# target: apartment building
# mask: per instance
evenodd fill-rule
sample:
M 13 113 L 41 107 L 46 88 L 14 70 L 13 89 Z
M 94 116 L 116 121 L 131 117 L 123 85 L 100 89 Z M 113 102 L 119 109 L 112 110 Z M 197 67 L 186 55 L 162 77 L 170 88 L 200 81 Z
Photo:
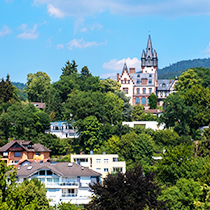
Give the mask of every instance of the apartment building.
M 119 171 L 120 172 L 125 173 L 126 171 L 126 162 L 124 161 L 118 161 L 118 155 L 116 154 L 75 154 L 71 154 L 71 161 L 76 163 L 82 166 L 87 167 L 97 172 L 102 174 L 102 178 L 104 178 L 106 177 L 108 173 L 114 173 Z

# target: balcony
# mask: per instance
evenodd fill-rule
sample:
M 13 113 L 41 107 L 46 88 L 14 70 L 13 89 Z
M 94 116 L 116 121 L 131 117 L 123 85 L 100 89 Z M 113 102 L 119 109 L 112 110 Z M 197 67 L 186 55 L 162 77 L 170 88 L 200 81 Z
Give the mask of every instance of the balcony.
M 47 182 L 46 184 L 46 188 L 63 188 L 72 189 L 79 188 L 79 182 Z
M 77 197 L 77 194 L 73 193 L 62 193 L 62 197 Z

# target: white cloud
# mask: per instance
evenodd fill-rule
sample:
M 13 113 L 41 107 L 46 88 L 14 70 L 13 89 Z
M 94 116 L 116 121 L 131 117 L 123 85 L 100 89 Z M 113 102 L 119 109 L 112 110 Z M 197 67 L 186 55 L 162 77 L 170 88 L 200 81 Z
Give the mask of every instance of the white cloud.
M 64 48 L 64 44 L 58 44 L 57 47 L 57 49 L 63 49 Z
M 108 73 L 100 75 L 100 78 L 105 79 L 110 77 L 113 78 L 111 77 L 116 77 L 118 75 L 115 73 Z
M 92 42 L 84 41 L 82 37 L 81 39 L 74 39 L 67 44 L 68 45 L 68 49 L 72 50 L 74 48 L 85 48 L 93 46 L 99 46 L 104 44 L 106 43 L 98 43 L 95 41 Z
M 5 24 L 2 28 L 1 30 L 0 28 L 0 37 L 6 36 L 8 34 L 12 33 L 12 30 L 6 25 Z
M 40 0 L 34 0 L 34 5 L 45 4 L 47 5 L 48 11 L 50 15 L 54 15 L 56 17 L 72 16 L 75 17 L 83 17 L 92 15 L 100 13 L 104 11 L 109 11 L 113 14 L 121 15 L 125 16 L 132 15 L 142 16 L 153 15 L 157 15 L 170 17 L 184 15 L 210 15 L 210 0 L 169 0 L 171 1 L 165 0 L 149 0 L 145 1 L 133 0 L 134 1 L 126 0 L 93 0 L 89 1 L 85 0 Z
M 123 68 L 124 63 L 126 62 L 128 69 L 131 68 L 136 68 L 137 71 L 141 69 L 141 61 L 137 58 L 135 57 L 132 59 L 128 57 L 129 58 L 120 59 L 122 60 L 113 59 L 108 62 L 107 62 L 103 64 L 103 68 L 112 70 L 113 71 L 121 71 Z
M 79 29 L 80 28 L 84 26 L 84 18 L 81 17 L 77 19 L 74 23 L 74 34 L 75 32 L 76 34 Z
M 28 25 L 26 24 L 22 24 L 19 28 L 19 29 L 25 31 L 17 36 L 18 38 L 27 39 L 37 39 L 39 36 L 38 32 L 36 31 L 38 24 L 35 24 L 33 28 L 34 29 L 27 29 Z
M 66 14 L 59 9 L 55 7 L 51 4 L 50 4 L 47 6 L 48 12 L 50 15 L 50 16 L 54 16 L 59 18 L 63 18 L 65 15 Z
M 210 41 L 208 45 L 206 48 L 206 49 L 202 52 L 207 54 L 206 55 L 208 58 L 210 55 Z

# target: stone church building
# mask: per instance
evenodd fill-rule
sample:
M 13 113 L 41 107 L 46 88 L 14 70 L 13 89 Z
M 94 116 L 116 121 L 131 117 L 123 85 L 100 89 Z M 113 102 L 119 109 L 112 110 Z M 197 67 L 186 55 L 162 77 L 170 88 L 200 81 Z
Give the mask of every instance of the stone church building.
M 142 104 L 146 108 L 144 109 L 149 109 L 149 99 L 150 94 L 154 93 L 158 98 L 158 105 L 163 105 L 163 101 L 168 95 L 174 91 L 174 86 L 177 80 L 158 80 L 157 70 L 158 68 L 158 59 L 156 50 L 153 50 L 152 45 L 150 34 L 149 36 L 146 50 L 147 51 L 143 50 L 141 58 L 141 71 L 136 72 L 135 68 L 128 68 L 126 63 L 124 64 L 122 74 L 117 74 L 117 80 L 121 85 L 121 90 L 125 92 L 126 96 L 130 97 L 130 105 Z

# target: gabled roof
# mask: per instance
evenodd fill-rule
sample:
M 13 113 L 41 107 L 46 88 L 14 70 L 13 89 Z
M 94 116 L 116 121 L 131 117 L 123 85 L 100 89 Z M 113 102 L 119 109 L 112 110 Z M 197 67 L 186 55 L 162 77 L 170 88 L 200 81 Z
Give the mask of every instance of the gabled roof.
M 45 103 L 35 102 L 29 102 L 32 104 L 37 108 L 44 109 L 45 107 Z
M 57 162 L 54 164 L 47 162 L 40 164 L 42 163 L 36 163 L 34 162 L 28 165 L 22 166 L 17 170 L 18 177 L 19 176 L 24 176 L 29 177 L 33 175 L 35 173 L 40 170 L 48 169 L 59 176 L 100 176 L 101 174 L 86 167 L 81 166 L 75 163 L 71 163 L 72 165 L 73 166 L 68 166 L 69 163 L 67 162 Z M 31 169 L 28 168 L 30 167 Z
M 173 85 L 174 80 L 173 80 L 162 79 L 158 80 L 158 85 L 157 89 L 158 91 L 165 90 L 170 90 L 172 83 Z
M 52 151 L 41 144 L 37 143 L 39 144 L 34 144 L 30 141 L 18 140 L 14 140 L 12 141 L 0 148 L 0 152 L 5 152 L 9 150 L 9 148 L 10 148 L 15 144 L 19 144 L 25 151 L 30 152 L 50 152 Z M 31 145 L 33 147 L 28 148 L 27 145 Z

